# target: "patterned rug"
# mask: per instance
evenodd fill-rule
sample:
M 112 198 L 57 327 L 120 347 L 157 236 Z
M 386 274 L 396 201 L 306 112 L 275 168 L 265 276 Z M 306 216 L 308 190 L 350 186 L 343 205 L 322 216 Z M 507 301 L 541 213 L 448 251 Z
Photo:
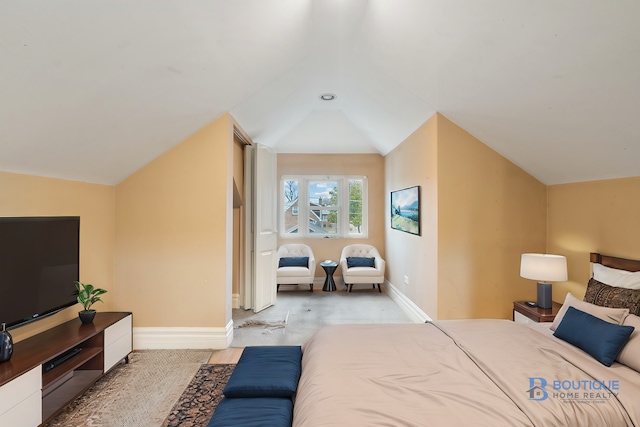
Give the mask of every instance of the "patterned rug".
M 209 360 L 212 350 L 145 350 L 131 353 L 129 364 L 120 363 L 82 395 L 64 408 L 59 415 L 49 422 L 45 427 L 156 427 L 162 424 L 167 414 L 203 364 Z M 0 427 L 4 425 L 0 420 Z
M 223 396 L 222 392 L 236 364 L 203 364 L 187 387 L 162 425 L 164 427 L 204 427 L 209 421 L 212 416 L 215 409 Z

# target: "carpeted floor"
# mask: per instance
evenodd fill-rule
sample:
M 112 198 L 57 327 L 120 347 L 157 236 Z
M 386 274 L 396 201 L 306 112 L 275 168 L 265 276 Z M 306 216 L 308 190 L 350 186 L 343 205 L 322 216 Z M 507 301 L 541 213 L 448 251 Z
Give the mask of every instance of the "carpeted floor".
M 62 412 L 45 426 L 49 427 L 154 427 L 162 425 L 165 419 L 185 389 L 203 364 L 207 362 L 212 354 L 212 350 L 147 350 L 131 353 L 129 364 L 120 363 L 82 395 L 66 407 Z
M 164 427 L 205 427 L 212 416 L 217 405 L 223 396 L 222 392 L 236 364 L 205 364 L 200 368 L 175 405 L 162 425 Z

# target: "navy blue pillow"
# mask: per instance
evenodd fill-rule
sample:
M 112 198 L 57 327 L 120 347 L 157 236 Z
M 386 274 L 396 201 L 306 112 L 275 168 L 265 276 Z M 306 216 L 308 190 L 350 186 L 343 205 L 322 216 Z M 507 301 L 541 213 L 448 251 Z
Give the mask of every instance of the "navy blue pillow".
M 235 427 L 239 426 L 248 427 L 290 427 L 292 423 L 292 409 L 293 405 L 291 399 L 287 398 L 228 398 L 224 397 L 219 403 L 214 412 L 213 416 L 206 427 Z
M 309 257 L 280 257 L 278 268 L 283 267 L 308 267 Z
M 239 361 L 225 387 L 222 393 L 227 397 L 291 397 L 296 391 L 301 372 L 301 364 L 302 354 L 300 346 L 249 346 L 244 349 Z
M 375 267 L 375 258 L 373 257 L 347 257 L 346 259 L 348 268 L 357 267 Z
M 628 340 L 635 328 L 631 326 L 623 326 L 607 322 L 592 315 L 579 310 L 574 307 L 569 307 L 553 335 L 583 350 L 592 356 L 605 366 L 611 366 L 616 356 Z

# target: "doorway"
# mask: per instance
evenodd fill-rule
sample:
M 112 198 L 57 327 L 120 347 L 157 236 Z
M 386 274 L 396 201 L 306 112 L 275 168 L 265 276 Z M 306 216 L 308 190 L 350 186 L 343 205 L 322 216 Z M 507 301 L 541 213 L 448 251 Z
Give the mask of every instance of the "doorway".
M 233 240 L 232 309 L 241 308 L 257 312 L 276 303 L 276 271 L 275 260 L 277 248 L 277 157 L 269 148 L 257 144 L 253 145 L 236 134 L 234 138 L 233 162 L 234 166 Z
M 241 307 L 241 294 L 242 284 L 246 281 L 245 268 L 245 247 L 246 237 L 245 220 L 247 213 L 245 174 L 245 149 L 251 146 L 251 142 L 238 130 L 234 128 L 233 161 L 233 241 L 232 256 L 233 260 L 232 265 L 232 298 L 231 305 L 234 310 Z

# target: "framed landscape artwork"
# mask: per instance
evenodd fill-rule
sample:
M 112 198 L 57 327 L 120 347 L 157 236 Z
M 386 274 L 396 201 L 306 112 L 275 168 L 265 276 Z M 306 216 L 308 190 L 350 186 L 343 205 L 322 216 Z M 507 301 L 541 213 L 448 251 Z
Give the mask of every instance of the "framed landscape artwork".
M 420 186 L 416 186 L 391 192 L 391 228 L 399 230 L 416 235 L 420 235 Z

